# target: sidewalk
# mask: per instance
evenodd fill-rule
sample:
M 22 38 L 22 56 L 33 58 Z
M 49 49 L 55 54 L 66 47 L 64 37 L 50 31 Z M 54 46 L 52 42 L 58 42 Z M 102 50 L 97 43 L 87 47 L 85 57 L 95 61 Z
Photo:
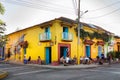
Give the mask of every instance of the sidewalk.
M 43 68 L 52 69 L 81 69 L 94 68 L 99 66 L 101 66 L 96 64 L 84 65 L 83 64 L 77 65 L 71 65 L 67 66 L 61 65 L 56 66 L 50 65 L 45 65 L 31 64 L 26 64 L 27 66 L 31 66 Z
M 108 63 L 104 63 L 103 65 L 93 64 L 86 64 L 72 65 L 67 66 L 61 65 L 46 65 L 32 64 L 25 64 L 17 62 L 9 62 L 10 64 L 14 64 L 23 65 L 30 66 L 43 68 L 50 69 L 83 69 L 94 68 L 102 66 L 108 65 Z

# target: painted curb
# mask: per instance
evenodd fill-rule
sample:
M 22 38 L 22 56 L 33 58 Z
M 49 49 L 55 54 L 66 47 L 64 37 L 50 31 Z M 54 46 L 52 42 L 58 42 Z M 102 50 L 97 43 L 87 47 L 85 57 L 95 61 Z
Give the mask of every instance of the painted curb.
M 0 71 L 0 80 L 8 76 L 8 72 L 6 71 Z

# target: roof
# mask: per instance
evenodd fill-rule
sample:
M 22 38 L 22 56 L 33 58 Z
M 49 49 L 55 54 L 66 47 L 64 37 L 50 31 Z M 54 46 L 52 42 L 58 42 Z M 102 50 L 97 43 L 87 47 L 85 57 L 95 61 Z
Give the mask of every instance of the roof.
M 49 23 L 55 20 L 58 20 L 69 23 L 73 24 L 77 24 L 77 20 L 73 20 L 65 17 L 58 17 L 60 18 L 56 18 L 52 20 L 48 21 L 35 25 L 28 27 L 24 29 L 19 30 L 11 33 L 10 34 L 14 34 L 13 33 L 21 31 L 26 29 L 31 28 L 35 26 L 40 26 L 46 24 L 51 24 Z M 80 22 L 82 25 L 87 26 L 91 28 L 94 28 L 105 31 L 106 32 L 112 34 L 112 33 L 100 27 L 93 24 L 85 23 L 84 22 Z M 8 35 L 9 35 L 9 34 L 8 34 Z
M 116 35 L 114 37 L 118 39 L 120 39 L 120 36 Z

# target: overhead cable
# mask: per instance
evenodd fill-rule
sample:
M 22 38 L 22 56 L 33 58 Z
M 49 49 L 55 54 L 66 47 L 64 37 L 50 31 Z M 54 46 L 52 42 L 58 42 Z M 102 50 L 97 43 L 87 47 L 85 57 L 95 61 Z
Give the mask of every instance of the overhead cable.
M 100 8 L 92 10 L 89 10 L 89 12 L 93 12 L 98 11 L 105 9 L 109 7 L 115 6 L 115 5 L 120 3 L 120 1 L 116 1 L 118 2 L 112 3 L 110 4 Z
M 74 12 L 71 10 L 67 9 L 57 6 L 52 6 L 54 5 L 50 6 L 37 3 L 29 2 L 30 1 L 26 1 L 20 0 L 22 1 L 18 0 L 5 0 L 5 2 L 10 3 L 15 5 L 19 5 L 22 6 L 20 5 L 27 7 L 31 7 L 32 8 L 44 10 L 48 11 L 52 11 L 62 13 L 68 14 L 72 14 Z
M 105 17 L 114 13 L 120 10 L 120 8 L 119 8 L 117 9 L 116 9 L 108 13 L 98 16 L 94 17 L 89 17 L 85 19 L 92 19 Z

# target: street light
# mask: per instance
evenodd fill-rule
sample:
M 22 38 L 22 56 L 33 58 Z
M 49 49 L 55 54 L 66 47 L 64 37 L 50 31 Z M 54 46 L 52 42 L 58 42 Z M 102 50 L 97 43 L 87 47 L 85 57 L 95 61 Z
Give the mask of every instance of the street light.
M 80 17 L 81 18 L 84 14 L 88 12 L 88 10 L 84 11 L 85 12 L 81 11 L 79 12 L 81 12 Z
M 77 62 L 79 65 L 79 58 L 80 46 L 80 30 L 81 26 L 80 21 L 80 17 L 84 15 L 84 14 L 88 12 L 88 11 L 87 9 L 84 13 L 83 11 L 80 15 L 80 0 L 78 0 L 78 20 L 77 18 L 78 26 L 78 36 L 77 49 Z

